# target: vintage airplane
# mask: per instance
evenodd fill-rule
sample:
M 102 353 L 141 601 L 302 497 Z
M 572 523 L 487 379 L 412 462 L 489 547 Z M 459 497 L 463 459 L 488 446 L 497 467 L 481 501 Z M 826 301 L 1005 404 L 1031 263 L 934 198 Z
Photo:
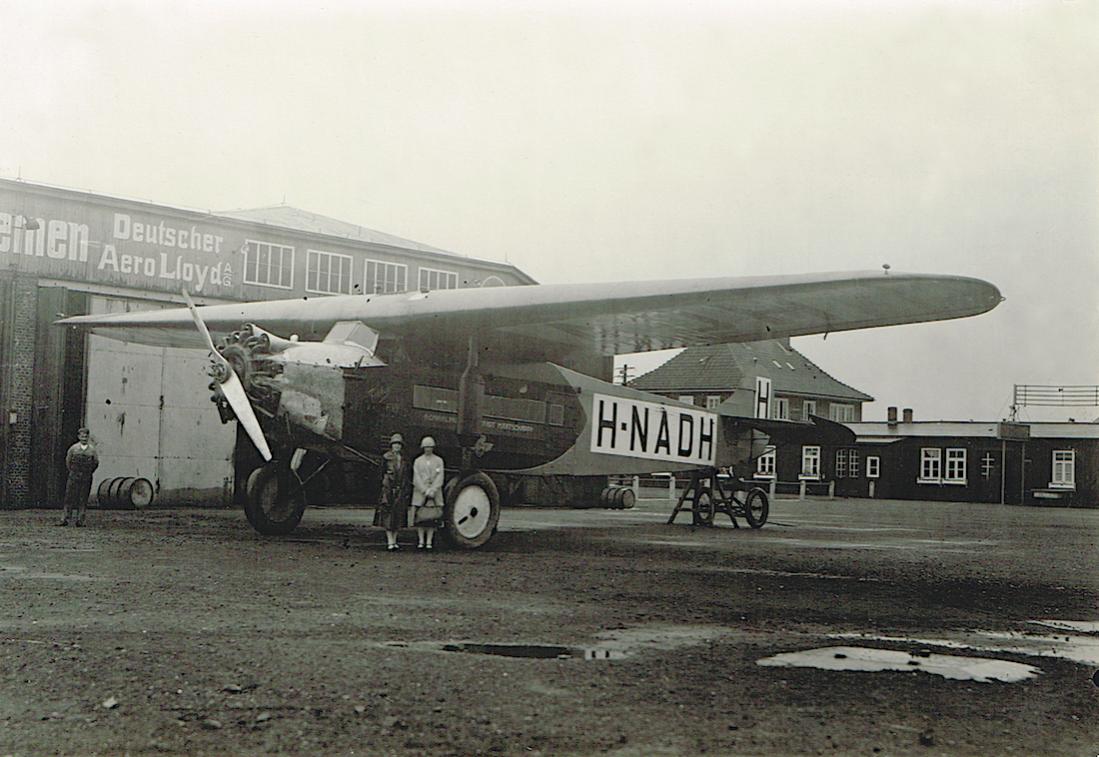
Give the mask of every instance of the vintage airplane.
M 766 437 L 803 425 L 766 420 L 768 414 L 734 398 L 715 410 L 706 410 L 601 380 L 579 371 L 615 354 L 717 343 L 747 341 L 975 316 L 993 308 L 1003 299 L 995 286 L 973 278 L 891 273 L 874 272 L 573 285 L 544 285 L 341 296 L 194 307 L 147 312 L 66 318 L 58 323 L 122 340 L 162 346 L 205 347 L 211 351 L 214 395 L 224 422 L 236 417 L 260 454 L 247 481 L 246 517 L 261 534 L 286 534 L 298 524 L 306 505 L 302 453 L 377 464 L 385 437 L 399 430 L 413 443 L 426 433 L 434 436 L 449 467 L 444 523 L 450 542 L 467 549 L 484 545 L 495 531 L 500 511 L 499 483 L 507 486 L 508 476 L 598 476 L 741 466 L 762 452 Z

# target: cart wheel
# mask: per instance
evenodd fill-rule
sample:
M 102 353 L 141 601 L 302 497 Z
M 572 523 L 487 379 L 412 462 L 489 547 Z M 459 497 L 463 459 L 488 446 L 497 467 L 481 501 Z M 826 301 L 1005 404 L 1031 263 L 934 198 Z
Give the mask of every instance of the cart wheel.
M 744 509 L 744 516 L 750 526 L 754 529 L 759 529 L 766 523 L 769 512 L 769 502 L 767 494 L 761 488 L 754 488 L 749 491 L 745 500 Z
M 696 492 L 693 503 L 693 510 L 694 524 L 704 526 L 712 526 L 715 512 L 712 494 L 710 488 L 699 488 Z

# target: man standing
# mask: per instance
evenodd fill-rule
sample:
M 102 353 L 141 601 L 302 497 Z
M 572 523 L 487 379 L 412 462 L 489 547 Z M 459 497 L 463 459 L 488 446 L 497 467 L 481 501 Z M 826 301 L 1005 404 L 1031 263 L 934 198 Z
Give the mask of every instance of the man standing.
M 78 441 L 69 448 L 66 454 L 66 464 L 68 475 L 64 497 L 64 511 L 63 520 L 57 525 L 64 526 L 69 524 L 70 517 L 75 509 L 75 526 L 83 527 L 86 509 L 90 492 L 93 474 L 99 464 L 97 452 L 91 442 L 89 429 L 83 427 L 78 430 Z
M 432 437 L 426 435 L 420 444 L 424 453 L 413 462 L 413 491 L 410 521 L 417 529 L 419 549 L 432 549 L 434 535 L 443 513 L 443 502 L 444 464 L 442 459 L 434 454 L 435 443 Z

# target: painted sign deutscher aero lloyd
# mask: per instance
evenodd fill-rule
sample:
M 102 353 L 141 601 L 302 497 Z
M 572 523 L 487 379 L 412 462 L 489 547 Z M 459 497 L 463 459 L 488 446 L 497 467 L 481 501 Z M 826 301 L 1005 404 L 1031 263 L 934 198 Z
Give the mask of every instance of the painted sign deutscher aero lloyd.
M 599 453 L 710 466 L 715 465 L 717 416 L 712 413 L 690 408 L 598 394 L 594 394 L 590 450 L 594 453 Z

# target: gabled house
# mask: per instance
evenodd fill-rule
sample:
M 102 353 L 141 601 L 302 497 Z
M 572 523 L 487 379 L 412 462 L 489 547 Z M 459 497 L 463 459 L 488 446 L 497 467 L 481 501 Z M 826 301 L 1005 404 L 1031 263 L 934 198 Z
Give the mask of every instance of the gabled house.
M 778 419 L 805 420 L 812 414 L 841 422 L 856 422 L 862 419 L 862 403 L 874 400 L 871 396 L 837 380 L 791 346 L 789 339 L 760 342 L 712 345 L 688 348 L 664 364 L 629 383 L 633 387 L 711 409 L 726 402 L 745 410 L 744 414 L 758 416 L 754 409 L 759 401 L 767 401 L 769 417 Z
M 709 409 L 720 407 L 744 416 L 803 421 L 814 415 L 843 423 L 861 422 L 863 402 L 873 401 L 873 397 L 837 380 L 791 346 L 789 338 L 762 342 L 710 345 L 688 348 L 658 368 L 630 382 L 630 386 Z M 795 448 L 769 449 L 756 463 L 755 471 L 743 471 L 761 479 L 825 481 L 822 460 L 831 458 L 832 450 L 823 450 L 821 445 L 808 444 Z

